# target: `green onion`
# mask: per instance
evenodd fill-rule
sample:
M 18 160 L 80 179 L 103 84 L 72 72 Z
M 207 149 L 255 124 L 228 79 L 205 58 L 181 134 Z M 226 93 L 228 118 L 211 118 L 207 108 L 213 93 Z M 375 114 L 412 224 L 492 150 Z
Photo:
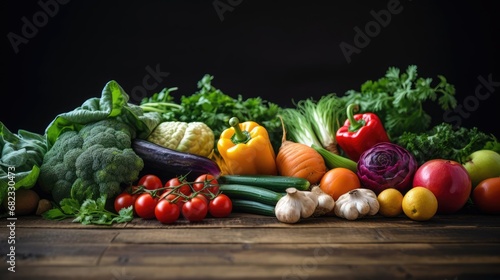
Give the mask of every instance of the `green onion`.
M 350 159 L 334 153 L 327 150 L 326 149 L 316 145 L 312 145 L 311 147 L 321 154 L 328 168 L 333 169 L 333 168 L 342 167 L 346 168 L 356 173 L 357 171 L 357 163 L 354 161 Z
M 293 141 L 311 146 L 313 144 L 324 148 L 336 154 L 339 154 L 337 147 L 336 134 L 337 131 L 346 119 L 346 102 L 341 98 L 332 93 L 324 96 L 317 102 L 312 99 L 301 100 L 296 104 L 296 108 L 286 108 L 282 113 L 285 124 L 287 128 L 287 133 Z
M 338 155 L 336 136 L 336 133 L 347 117 L 346 116 L 346 103 L 340 98 L 333 94 L 323 96 L 315 105 L 310 99 L 303 102 L 302 106 L 305 113 L 309 118 L 316 135 L 324 148 Z
M 303 112 L 298 109 L 294 108 L 286 108 L 282 110 L 281 115 L 286 128 L 287 134 L 293 142 L 300 143 L 310 146 L 314 144 L 322 146 L 321 145 L 313 129 L 309 119 Z

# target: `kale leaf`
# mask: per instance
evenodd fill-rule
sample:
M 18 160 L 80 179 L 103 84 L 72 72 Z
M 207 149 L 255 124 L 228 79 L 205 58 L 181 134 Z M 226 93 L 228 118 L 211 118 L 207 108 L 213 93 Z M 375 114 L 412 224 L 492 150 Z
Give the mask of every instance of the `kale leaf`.
M 405 132 L 402 135 L 395 139 L 395 143 L 405 148 L 414 155 L 419 165 L 431 159 L 439 158 L 453 160 L 463 164 L 467 156 L 475 151 L 483 149 L 489 149 L 500 153 L 500 144 L 497 140 L 494 135 L 490 135 L 480 131 L 477 127 L 469 128 L 462 127 L 454 128 L 451 124 L 443 122 L 435 126 L 428 131 L 423 133 Z

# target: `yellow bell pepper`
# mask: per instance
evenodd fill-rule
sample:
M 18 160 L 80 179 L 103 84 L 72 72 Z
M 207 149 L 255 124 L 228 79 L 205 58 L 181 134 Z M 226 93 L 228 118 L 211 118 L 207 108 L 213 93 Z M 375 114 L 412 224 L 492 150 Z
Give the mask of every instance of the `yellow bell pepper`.
M 264 127 L 253 121 L 239 122 L 238 118 L 234 117 L 229 120 L 230 127 L 226 129 L 222 132 L 217 144 L 218 152 L 222 157 L 228 173 L 236 175 L 277 175 L 276 158 L 275 153 L 269 138 L 268 132 Z

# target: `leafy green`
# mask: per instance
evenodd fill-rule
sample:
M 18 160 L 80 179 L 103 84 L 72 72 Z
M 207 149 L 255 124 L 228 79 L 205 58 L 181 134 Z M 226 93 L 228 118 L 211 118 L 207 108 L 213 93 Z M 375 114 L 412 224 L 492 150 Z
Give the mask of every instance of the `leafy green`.
M 495 137 L 480 131 L 477 127 L 469 128 L 462 127 L 454 129 L 451 124 L 445 123 L 440 123 L 428 131 L 423 133 L 406 132 L 396 139 L 395 143 L 405 148 L 413 154 L 419 164 L 421 164 L 431 159 L 440 158 L 452 160 L 462 163 L 464 163 L 467 156 L 473 152 L 482 149 L 490 149 L 500 153 L 500 145 Z
M 14 186 L 16 190 L 20 188 L 30 188 L 34 186 L 38 178 L 40 167 L 43 161 L 43 157 L 47 150 L 46 140 L 44 136 L 39 134 L 20 129 L 17 134 L 13 133 L 0 121 L 0 202 L 5 197 L 8 191 L 9 178 L 14 178 Z
M 338 154 L 339 152 L 337 148 L 336 133 L 346 118 L 346 109 L 347 105 L 344 99 L 334 94 L 323 95 L 317 102 L 311 98 L 301 100 L 296 103 L 295 108 L 284 108 L 281 114 L 286 128 L 287 136 L 290 140 L 310 146 L 315 145 L 326 149 L 331 152 Z
M 51 194 L 53 199 L 58 202 L 71 196 L 81 202 L 88 198 L 95 199 L 104 193 L 109 198 L 118 194 L 121 189 L 121 184 L 129 184 L 135 180 L 144 166 L 142 159 L 136 155 L 131 146 L 132 139 L 137 138 L 145 139 L 161 121 L 161 115 L 156 112 L 144 112 L 140 106 L 128 102 L 129 97 L 119 84 L 112 80 L 105 85 L 100 96 L 88 99 L 80 106 L 71 111 L 59 114 L 46 128 L 47 144 L 50 148 L 43 157 L 43 163 L 40 167 L 38 182 L 43 190 Z
M 102 195 L 97 200 L 87 199 L 80 205 L 78 200 L 71 198 L 66 198 L 61 201 L 60 204 L 49 210 L 43 213 L 43 217 L 50 220 L 63 220 L 69 218 L 73 218 L 73 222 L 78 222 L 87 225 L 91 224 L 104 225 L 110 225 L 114 223 L 122 223 L 131 221 L 133 218 L 133 210 L 132 206 L 126 208 L 122 208 L 117 214 L 106 209 L 106 196 Z
M 160 92 L 142 100 L 140 106 L 146 111 L 162 112 L 162 121 L 176 121 L 189 122 L 198 121 L 203 122 L 209 126 L 213 131 L 217 143 L 221 133 L 229 127 L 229 118 L 236 117 L 241 121 L 254 121 L 266 128 L 273 145 L 276 149 L 280 146 L 282 133 L 281 130 L 281 123 L 278 117 L 281 108 L 276 104 L 266 101 L 259 97 L 244 99 L 240 94 L 235 98 L 225 94 L 219 89 L 215 88 L 212 84 L 213 76 L 209 75 L 205 75 L 198 83 L 198 91 L 191 95 L 185 95 L 181 96 L 180 101 L 176 103 L 171 93 L 177 88 L 164 89 Z
M 146 138 L 161 120 L 159 114 L 153 112 L 145 114 L 139 106 L 128 103 L 129 97 L 120 85 L 116 81 L 112 80 L 105 85 L 102 91 L 101 96 L 88 99 L 79 107 L 69 112 L 61 113 L 50 123 L 46 129 L 47 142 L 50 148 L 53 145 L 61 133 L 68 131 L 79 131 L 84 125 L 102 120 L 107 118 L 118 117 L 122 121 L 135 129 L 138 137 L 144 139 Z
M 116 118 L 108 118 L 95 122 L 86 124 L 78 131 L 67 131 L 60 135 L 50 150 L 45 154 L 38 181 L 42 190 L 51 194 L 53 199 L 58 202 L 65 198 L 72 197 L 81 201 L 87 198 L 95 199 L 104 193 L 110 198 L 116 196 L 121 190 L 122 184 L 130 184 L 137 179 L 140 172 L 144 166 L 144 162 L 131 148 L 132 139 L 135 134 L 135 130 L 125 123 Z
M 411 65 L 402 74 L 399 69 L 391 66 L 386 72 L 385 76 L 375 81 L 369 80 L 362 84 L 360 92 L 353 90 L 347 91 L 345 97 L 348 103 L 356 103 L 360 105 L 360 113 L 365 112 L 371 112 L 376 113 L 383 123 L 386 130 L 390 137 L 394 138 L 406 132 L 413 132 L 417 133 L 427 131 L 431 124 L 431 117 L 425 110 L 424 103 L 428 101 L 437 102 L 440 107 L 444 110 L 452 109 L 456 106 L 457 102 L 455 98 L 455 90 L 454 86 L 448 83 L 445 77 L 438 75 L 439 81 L 438 85 L 432 86 L 432 78 L 419 78 L 417 74 L 417 66 Z

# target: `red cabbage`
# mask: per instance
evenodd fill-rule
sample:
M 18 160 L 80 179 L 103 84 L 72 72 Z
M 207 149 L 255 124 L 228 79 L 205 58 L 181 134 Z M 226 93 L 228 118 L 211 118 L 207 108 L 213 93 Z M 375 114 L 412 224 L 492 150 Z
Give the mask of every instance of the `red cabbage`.
M 361 155 L 357 165 L 357 174 L 363 187 L 370 189 L 377 194 L 388 188 L 394 188 L 405 194 L 411 187 L 414 174 L 418 166 L 417 162 L 413 155 L 406 149 L 393 143 L 387 142 L 383 142 L 375 145 L 366 151 Z

